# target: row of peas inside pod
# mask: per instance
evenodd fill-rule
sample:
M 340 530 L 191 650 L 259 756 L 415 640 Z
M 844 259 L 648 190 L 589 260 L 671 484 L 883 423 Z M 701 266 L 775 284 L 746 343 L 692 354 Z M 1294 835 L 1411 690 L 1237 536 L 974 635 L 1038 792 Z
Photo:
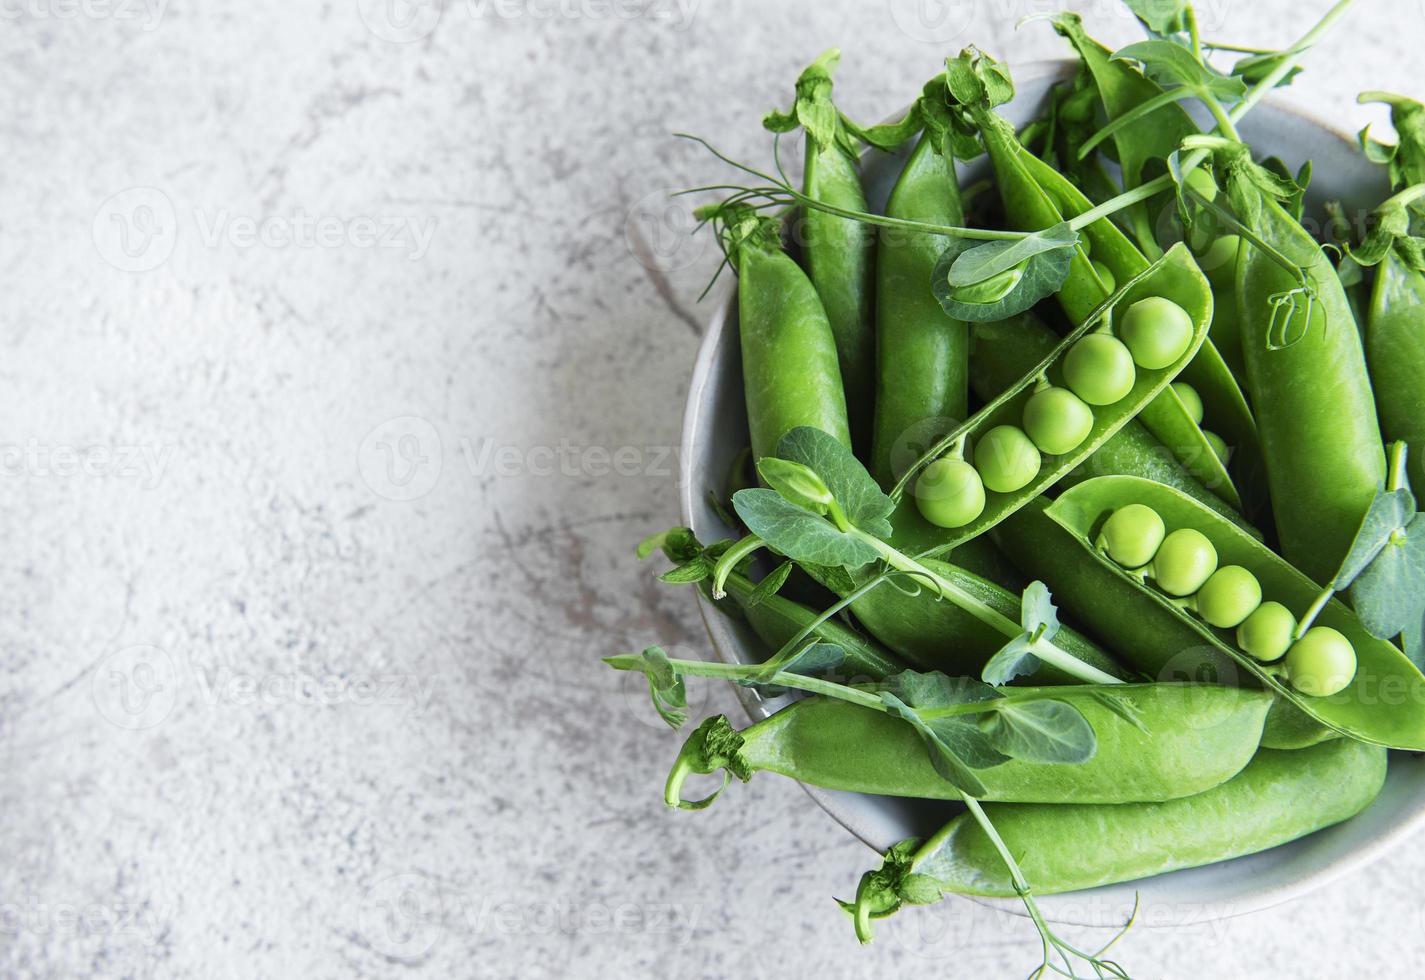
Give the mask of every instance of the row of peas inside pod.
M 932 524 L 949 529 L 963 527 L 978 518 L 986 506 L 985 489 L 1010 494 L 1030 484 L 1040 472 L 1043 454 L 1063 455 L 1074 451 L 1090 435 L 1094 422 L 1092 406 L 1110 406 L 1125 398 L 1134 387 L 1138 368 L 1161 370 L 1175 363 L 1193 342 L 1193 320 L 1181 306 L 1166 298 L 1154 295 L 1134 302 L 1123 314 L 1114 333 L 1104 329 L 1086 334 L 1070 347 L 1063 359 L 1064 388 L 1043 381 L 1023 406 L 1022 426 L 1000 425 L 987 430 L 972 447 L 961 446 L 926 466 L 919 477 L 915 496 L 921 514 Z M 1183 384 L 1178 392 L 1199 424 L 1202 418 L 1202 403 L 1196 392 Z M 1219 437 L 1208 440 L 1224 459 L 1228 449 Z
M 1096 544 L 1114 561 L 1127 569 L 1138 570 L 1161 591 L 1176 599 L 1210 625 L 1225 630 L 1234 629 L 1238 647 L 1261 662 L 1272 663 L 1283 659 L 1286 679 L 1301 694 L 1323 698 L 1340 692 L 1353 681 L 1357 666 L 1356 653 L 1350 641 L 1337 630 L 1324 626 L 1313 626 L 1297 639 L 1298 618 L 1283 603 L 1264 598 L 1261 583 L 1251 571 L 1238 565 L 1219 566 L 1217 551 L 1210 539 L 1195 528 L 1180 528 L 1169 533 L 1161 516 L 1149 506 L 1134 503 L 1116 509 L 1105 522 Z

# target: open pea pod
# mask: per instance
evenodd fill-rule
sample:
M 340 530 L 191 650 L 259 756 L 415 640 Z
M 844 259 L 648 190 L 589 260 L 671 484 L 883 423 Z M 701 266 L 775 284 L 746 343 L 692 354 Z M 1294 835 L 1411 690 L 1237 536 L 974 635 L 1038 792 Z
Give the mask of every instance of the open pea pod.
M 1044 456 L 1036 478 L 1019 490 L 1006 493 L 986 489 L 986 503 L 981 515 L 961 528 L 938 530 L 938 544 L 924 554 L 938 556 L 994 527 L 1082 463 L 1158 396 L 1205 341 L 1211 314 L 1211 288 L 1184 245 L 1179 244 L 1124 285 L 1096 309 L 1031 372 L 984 407 L 943 441 L 947 444 L 963 434 L 971 440 L 999 425 L 1020 425 L 1026 404 L 1041 373 L 1054 385 L 1065 386 L 1061 366 L 1068 347 L 1114 312 L 1146 297 L 1157 296 L 1172 300 L 1190 315 L 1194 328 L 1191 342 L 1177 361 L 1162 370 L 1137 369 L 1134 386 L 1126 396 L 1112 405 L 1096 407 L 1090 435 L 1070 454 Z
M 1092 202 L 1063 175 L 1022 147 L 1008 123 L 988 109 L 974 113 L 999 184 L 1001 198 L 1010 222 L 1022 230 L 1042 230 L 1091 210 Z M 1090 253 L 1120 284 L 1140 274 L 1149 262 L 1114 222 L 1104 217 L 1079 230 L 1088 250 L 1082 244 L 1074 249 L 1070 271 L 1057 297 L 1068 319 L 1079 324 L 1112 290 L 1089 260 Z M 1242 503 L 1223 464 L 1179 399 L 1168 393 L 1144 408 L 1139 420 L 1165 445 L 1193 476 L 1240 511 Z M 1243 396 L 1219 354 L 1213 348 L 1191 380 L 1217 423 L 1236 440 L 1255 430 Z M 1211 349 L 1210 340 L 1199 349 Z M 1246 444 L 1255 446 L 1255 434 Z
M 1258 577 L 1265 597 L 1280 602 L 1300 616 L 1320 594 L 1320 587 L 1256 539 L 1191 498 L 1171 488 L 1135 477 L 1109 476 L 1090 480 L 1064 492 L 1046 511 L 1083 548 L 1139 591 L 1152 597 L 1158 606 L 1193 629 L 1204 640 L 1204 663 L 1224 653 L 1241 669 L 1324 725 L 1358 740 L 1411 751 L 1425 751 L 1425 676 L 1393 644 L 1373 637 L 1347 606 L 1332 599 L 1315 620 L 1344 634 L 1355 647 L 1358 665 L 1353 683 L 1335 696 L 1315 697 L 1303 695 L 1281 682 L 1269 669 L 1236 647 L 1231 631 L 1215 629 L 1182 609 L 1172 598 L 1150 587 L 1099 551 L 1093 543 L 1105 519 L 1116 509 L 1135 502 L 1155 509 L 1169 529 L 1193 528 L 1207 537 L 1217 550 L 1220 566 L 1240 565 Z
M 1222 436 L 1244 461 L 1243 472 L 1256 477 L 1262 464 L 1255 420 L 1237 380 L 1209 337 L 1178 377 L 1198 390 L 1204 405 L 1204 425 Z M 1167 390 L 1145 408 L 1139 420 L 1165 445 L 1199 481 L 1241 511 L 1244 504 L 1224 465 L 1177 396 Z M 1090 239 L 1093 259 L 1104 264 L 1119 281 L 1146 266 L 1146 259 L 1116 225 L 1106 219 L 1089 225 L 1082 233 Z M 1033 155 L 1024 153 L 1027 171 L 1050 195 L 1065 218 L 1073 218 L 1091 209 L 1093 203 L 1063 176 Z

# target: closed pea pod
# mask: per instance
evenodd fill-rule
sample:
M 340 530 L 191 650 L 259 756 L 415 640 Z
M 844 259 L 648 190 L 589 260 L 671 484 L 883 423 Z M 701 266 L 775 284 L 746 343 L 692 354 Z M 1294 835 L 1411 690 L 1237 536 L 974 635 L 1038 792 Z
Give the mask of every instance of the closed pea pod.
M 1087 685 L 1047 688 L 1016 688 L 1005 693 L 1015 700 L 1057 700 L 1079 709 L 1095 732 L 1096 750 L 1088 761 L 1075 764 L 1045 764 L 1013 760 L 976 772 L 987 789 L 986 800 L 1055 803 L 1124 803 L 1167 800 L 1204 791 L 1234 776 L 1248 763 L 1257 747 L 1271 697 L 1263 692 L 1174 684 L 1129 684 L 1106 687 Z M 677 806 L 686 776 L 724 768 L 744 781 L 757 771 L 771 772 L 824 788 L 924 799 L 960 799 L 956 788 L 936 771 L 916 731 L 898 718 L 844 701 L 818 697 L 802 699 L 738 733 L 720 715 L 706 722 L 686 741 L 670 774 L 665 800 Z M 927 719 L 954 717 L 953 710 L 938 709 L 927 712 Z M 1111 704 L 1131 715 L 1133 723 L 1116 713 Z
M 1326 254 L 1301 224 L 1255 185 L 1248 169 L 1256 166 L 1245 147 L 1225 151 L 1228 194 L 1238 215 L 1262 241 L 1302 269 L 1311 291 L 1274 257 L 1248 243 L 1238 264 L 1236 289 L 1248 383 L 1262 441 L 1275 521 L 1284 556 L 1318 583 L 1328 581 L 1346 553 L 1363 516 L 1386 474 L 1385 459 L 1359 334 L 1339 280 Z
M 725 247 L 738 272 L 738 304 L 744 390 L 754 458 L 771 455 L 783 435 L 801 425 L 817 428 L 850 447 L 850 436 L 836 348 L 824 308 L 805 272 L 781 248 L 779 228 L 775 222 L 738 209 L 723 214 Z
M 1408 462 L 1409 481 L 1415 492 L 1425 494 L 1425 275 L 1408 268 L 1392 250 L 1378 266 L 1366 324 L 1365 345 L 1373 391 L 1383 430 L 1388 440 L 1406 442 L 1411 450 Z
M 1277 846 L 1353 817 L 1375 799 L 1388 771 L 1385 749 L 1350 740 L 1340 740 L 1294 752 L 1262 750 L 1237 776 L 1200 794 L 1160 803 L 1109 805 L 987 804 L 985 812 L 1037 893 L 1050 894 L 1089 888 L 1222 861 Z M 955 818 L 933 837 L 881 877 L 877 894 L 868 894 L 872 915 L 893 909 L 903 901 L 922 901 L 930 882 L 942 893 L 1002 897 L 1018 895 L 998 851 L 967 813 Z
M 907 463 L 914 459 L 914 443 L 928 443 L 948 425 L 967 417 L 967 326 L 946 314 L 930 289 L 932 273 L 948 241 L 944 237 L 889 229 L 879 235 L 876 258 L 876 401 L 870 471 L 887 488 L 899 477 L 892 457 L 912 446 Z M 943 225 L 963 224 L 963 209 L 953 163 L 932 132 L 925 133 L 912 152 L 887 201 L 886 214 L 890 217 Z
M 1347 606 L 1333 599 L 1321 606 L 1315 624 L 1339 632 L 1353 648 L 1358 667 L 1348 686 L 1330 698 L 1303 693 L 1235 644 L 1234 634 L 1214 628 L 1181 607 L 1179 603 L 1113 563 L 1093 546 L 1095 528 L 1118 508 L 1136 502 L 1156 510 L 1169 528 L 1191 530 L 1210 541 L 1222 564 L 1241 566 L 1259 581 L 1263 595 L 1294 611 L 1312 608 L 1322 590 L 1291 565 L 1244 532 L 1187 497 L 1166 487 L 1131 477 L 1100 477 L 1067 490 L 1046 512 L 1069 536 L 1137 594 L 1143 620 L 1167 615 L 1199 637 L 1196 647 L 1178 646 L 1175 651 L 1190 650 L 1221 677 L 1248 675 L 1325 725 L 1359 740 L 1415 751 L 1425 750 L 1425 678 L 1395 645 L 1372 636 Z M 1236 665 L 1224 670 L 1224 659 Z
M 809 277 L 824 306 L 838 354 L 851 431 L 857 452 L 869 450 L 875 386 L 874 288 L 875 233 L 872 226 L 806 206 L 800 214 L 802 256 Z M 841 53 L 833 48 L 819 57 L 798 79 L 796 101 L 789 113 L 771 113 L 763 123 L 774 132 L 788 132 L 800 126 L 806 130 L 802 191 L 808 198 L 844 210 L 863 212 L 868 209 L 858 164 L 856 139 L 848 133 L 832 101 L 832 75 Z

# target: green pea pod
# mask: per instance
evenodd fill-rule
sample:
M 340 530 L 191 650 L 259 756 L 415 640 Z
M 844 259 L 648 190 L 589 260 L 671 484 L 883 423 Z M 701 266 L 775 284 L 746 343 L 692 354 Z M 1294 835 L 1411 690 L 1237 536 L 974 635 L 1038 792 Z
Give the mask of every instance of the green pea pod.
M 1353 738 L 1393 748 L 1425 752 L 1425 678 L 1395 645 L 1371 635 L 1347 606 L 1333 599 L 1321 610 L 1316 622 L 1340 631 L 1354 646 L 1358 666 L 1352 683 L 1338 694 L 1324 697 L 1305 696 L 1279 680 L 1276 671 L 1236 648 L 1232 632 L 1216 629 L 1182 609 L 1172 598 L 1148 585 L 1101 553 L 1093 544 L 1102 522 L 1116 509 L 1130 503 L 1142 503 L 1157 512 L 1169 529 L 1192 528 L 1204 534 L 1217 550 L 1219 566 L 1240 565 L 1252 573 L 1261 584 L 1263 595 L 1281 603 L 1300 617 L 1318 597 L 1321 589 L 1303 574 L 1251 536 L 1191 498 L 1172 489 L 1134 477 L 1100 477 L 1066 491 L 1047 510 L 1047 515 L 1067 530 L 1079 548 L 1088 551 L 1102 567 L 1133 587 L 1134 593 L 1187 626 L 1198 638 L 1198 647 L 1174 650 L 1173 666 L 1197 677 L 1192 659 L 1201 659 L 1204 669 L 1223 670 L 1219 678 L 1247 674 L 1324 725 Z M 1235 669 L 1223 666 L 1224 659 L 1236 664 Z
M 745 576 L 733 571 L 725 583 L 726 592 L 734 598 L 750 626 L 771 652 L 776 651 L 820 617 L 815 610 L 777 594 L 763 596 L 759 601 L 751 602 L 755 585 Z M 841 648 L 847 657 L 837 672 L 850 677 L 882 679 L 903 669 L 902 665 L 878 643 L 833 618 L 824 621 L 813 628 L 811 636 Z
M 793 428 L 804 425 L 819 428 L 850 448 L 851 443 L 837 351 L 826 312 L 806 273 L 776 243 L 747 241 L 736 250 L 740 335 L 744 388 L 753 451 L 756 458 L 774 454 L 780 438 Z
M 1425 276 L 1407 267 L 1392 250 L 1378 266 L 1366 325 L 1365 346 L 1376 403 L 1386 438 L 1391 441 L 1402 440 L 1409 446 L 1408 473 L 1412 489 L 1419 495 L 1425 495 Z
M 1306 272 L 1316 296 L 1309 302 L 1296 276 L 1259 248 L 1246 246 L 1239 261 L 1236 287 L 1248 383 L 1262 442 L 1274 516 L 1284 556 L 1315 582 L 1328 582 L 1349 549 L 1362 518 L 1386 476 L 1386 464 L 1361 339 L 1340 281 L 1327 255 L 1300 223 L 1252 184 L 1242 168 L 1256 166 L 1245 157 L 1229 166 L 1228 189 L 1234 208 L 1260 239 Z
M 1198 482 L 1137 420 L 1128 422 L 1107 440 L 1086 460 L 1060 480 L 1060 486 L 1071 485 L 1099 475 L 1123 474 L 1139 476 L 1172 486 L 1197 499 L 1229 519 L 1250 529 L 1241 514 Z M 1054 333 L 1032 314 L 1027 313 L 1004 321 L 975 324 L 972 330 L 971 359 L 971 380 L 974 391 L 982 400 L 989 401 L 1029 371 L 1053 349 L 1058 340 Z
M 1271 698 L 1265 693 L 1205 685 L 1130 684 L 1014 689 L 1009 698 L 1052 699 L 1074 706 L 1093 727 L 1097 747 L 1091 760 L 1076 764 L 1045 764 L 1012 760 L 975 772 L 987 790 L 983 800 L 1049 803 L 1114 803 L 1155 802 L 1196 794 L 1228 780 L 1246 766 L 1256 751 Z M 960 799 L 958 790 L 935 770 L 919 734 L 904 721 L 885 713 L 835 699 L 816 697 L 800 700 L 739 733 L 721 715 L 707 721 L 686 741 L 671 772 L 664 798 L 678 806 L 685 777 L 724 769 L 746 782 L 757 771 L 772 772 L 823 788 L 920 799 Z M 925 710 L 926 721 L 953 715 L 953 708 Z
M 1151 103 L 1158 103 L 1156 107 L 1115 131 L 1112 138 L 1126 191 L 1139 186 L 1147 179 L 1167 171 L 1163 162 L 1180 147 L 1182 139 L 1199 132 L 1199 128 L 1178 102 L 1161 103 L 1164 90 L 1124 59 L 1113 60 L 1112 52 L 1087 34 L 1078 15 L 1066 12 L 1055 16 L 1051 22 L 1056 32 L 1067 39 L 1077 52 L 1092 78 L 1106 116 L 1110 120 L 1117 120 Z M 1164 204 L 1162 197 L 1148 202 L 1140 202 L 1126 209 L 1125 219 L 1144 251 L 1151 256 L 1158 247 L 1150 213 L 1152 204 Z
M 1340 733 L 1322 724 L 1303 712 L 1288 700 L 1281 698 L 1274 698 L 1263 728 L 1261 746 L 1268 749 L 1293 750 L 1310 747 L 1327 740 L 1344 737 Z
M 1205 339 L 1211 307 L 1209 287 L 1185 246 L 1179 244 L 1133 279 L 1125 281 L 1120 290 L 1060 343 L 1041 365 L 1051 382 L 1063 386 L 1061 367 L 1063 355 L 1076 340 L 1099 325 L 1100 320 L 1144 297 L 1163 296 L 1182 306 L 1194 324 L 1192 341 L 1177 361 L 1162 370 L 1137 369 L 1134 386 L 1126 396 L 1114 404 L 1095 408 L 1093 425 L 1087 438 L 1072 453 L 1044 457 L 1037 476 L 1020 490 L 1004 493 L 986 489 L 986 504 L 981 515 L 961 528 L 943 530 L 933 554 L 939 554 L 988 530 L 1040 494 L 1078 466 L 1156 398 L 1178 374 Z M 1038 373 L 1029 373 L 974 416 L 961 430 L 973 442 L 979 434 L 999 425 L 1019 425 Z
M 1119 805 L 989 804 L 983 809 L 1037 894 L 1063 893 L 1209 864 L 1265 850 L 1341 822 L 1359 813 L 1377 797 L 1387 773 L 1387 752 L 1353 740 L 1341 740 L 1294 752 L 1263 750 L 1235 777 L 1202 793 L 1166 802 Z M 909 857 L 901 850 L 879 873 L 877 894 L 864 896 L 874 906 L 870 914 L 886 914 L 905 902 L 935 901 L 929 886 L 941 893 L 1015 898 L 1016 891 L 1001 856 L 969 813 L 957 816 Z
M 853 439 L 859 451 L 869 449 L 875 397 L 874 277 L 874 227 L 865 223 L 843 218 L 812 208 L 805 208 L 802 217 L 804 231 L 803 256 L 809 276 L 825 308 L 836 345 Z M 868 210 L 857 161 L 838 145 L 819 147 L 808 137 L 802 190 L 809 198 L 846 210 L 861 212 Z
M 851 612 L 869 633 L 902 659 L 921 668 L 939 670 L 955 676 L 978 676 L 987 660 L 1006 643 L 1006 636 L 951 601 L 939 598 L 928 585 L 917 585 L 901 579 L 880 584 L 851 604 Z M 922 559 L 920 563 L 1002 615 L 1018 621 L 1022 597 L 960 567 L 932 559 Z M 1054 636 L 1054 642 L 1075 657 L 1114 676 L 1127 677 L 1122 668 L 1091 640 L 1066 625 Z M 1043 664 L 1026 679 L 1042 684 L 1068 684 L 1081 682 L 1049 664 Z M 860 585 L 871 572 L 859 572 L 853 581 Z
M 1010 223 L 1024 230 L 1042 230 L 1091 210 L 1092 204 L 1067 178 L 1022 148 L 1007 123 L 992 112 L 980 109 L 974 113 L 1001 189 L 1001 195 Z M 1197 425 L 1170 391 L 1143 409 L 1139 420 L 1168 448 L 1199 481 L 1241 510 L 1241 502 L 1223 465 Z M 1202 364 L 1182 376 L 1198 388 L 1206 407 L 1211 403 L 1214 421 L 1250 452 L 1255 440 L 1250 412 L 1226 365 L 1207 342 L 1194 348 Z M 1149 262 L 1113 222 L 1105 218 L 1086 226 L 1080 233 L 1089 243 L 1094 260 L 1103 263 L 1119 284 L 1139 275 Z M 1076 324 L 1084 321 L 1112 292 L 1093 268 L 1083 247 L 1076 248 L 1068 276 L 1056 297 L 1068 318 Z M 1212 313 L 1209 288 L 1208 319 Z
M 890 487 L 917 455 L 917 449 L 968 415 L 967 332 L 965 324 L 947 315 L 931 291 L 932 272 L 949 239 L 885 228 L 879 236 L 876 259 L 876 402 L 870 471 L 884 487 Z M 937 140 L 927 133 L 913 150 L 887 201 L 886 214 L 890 217 L 944 225 L 963 225 L 963 209 L 953 163 L 940 153 Z
M 1240 391 L 1246 386 L 1246 371 L 1242 343 L 1240 314 L 1237 307 L 1236 289 L 1235 285 L 1241 246 L 1228 262 L 1214 268 L 1203 268 L 1212 287 L 1214 302 L 1213 320 L 1209 333 L 1210 338 L 1236 381 Z

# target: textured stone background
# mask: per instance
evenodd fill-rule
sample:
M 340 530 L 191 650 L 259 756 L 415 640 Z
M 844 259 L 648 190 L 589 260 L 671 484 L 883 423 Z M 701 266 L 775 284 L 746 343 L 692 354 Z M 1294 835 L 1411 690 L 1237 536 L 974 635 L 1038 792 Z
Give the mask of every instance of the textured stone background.
M 717 260 L 662 195 L 720 172 L 670 131 L 705 133 L 744 159 L 766 154 L 759 113 L 786 102 L 797 70 L 827 45 L 847 49 L 839 89 L 852 114 L 872 118 L 903 104 L 946 53 L 972 41 L 1018 62 L 1063 53 L 1048 26 L 1014 22 L 1055 4 L 1000 0 L 921 8 L 915 2 L 479 0 L 302 3 L 18 0 L 0 12 L 5 178 L 0 184 L 0 533 L 0 975 L 22 977 L 519 977 L 1023 975 L 1033 952 L 1027 923 L 959 901 L 902 915 L 862 952 L 833 904 L 875 860 L 790 783 L 761 778 L 701 816 L 666 812 L 658 792 L 676 740 L 598 657 L 658 640 L 691 656 L 705 649 L 690 595 L 654 584 L 630 554 L 634 540 L 676 520 L 673 450 L 702 319 L 695 297 Z M 1334 977 L 1420 970 L 1422 857 L 1414 848 L 1325 892 L 1269 913 L 1169 932 L 1136 930 L 1121 956 L 1147 976 Z M 1287 96 L 1352 129 L 1378 115 L 1352 103 L 1363 86 L 1420 94 L 1421 3 L 1363 2 Z M 1209 0 L 1199 5 L 1210 34 L 1241 42 L 1286 44 L 1326 2 Z M 1133 35 L 1114 3 L 1079 4 L 1113 41 Z M 729 690 L 697 687 L 699 709 L 735 710 Z

